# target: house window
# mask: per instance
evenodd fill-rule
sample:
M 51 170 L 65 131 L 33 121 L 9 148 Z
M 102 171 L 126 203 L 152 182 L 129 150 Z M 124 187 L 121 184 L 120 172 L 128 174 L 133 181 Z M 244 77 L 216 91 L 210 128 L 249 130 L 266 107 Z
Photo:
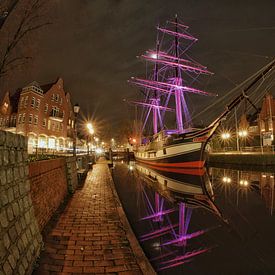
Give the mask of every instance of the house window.
M 52 121 L 48 120 L 48 130 L 52 129 L 51 128 L 51 122 Z
M 61 122 L 60 127 L 61 132 L 63 129 L 63 124 Z
M 32 124 L 33 119 L 33 115 L 31 113 L 29 116 L 29 124 Z
M 23 108 L 24 106 L 24 99 L 25 101 L 24 97 L 22 97 L 20 103 L 20 108 Z
M 56 106 L 52 108 L 52 110 L 51 114 L 53 117 L 57 117 L 59 114 L 59 108 L 57 108 Z
M 9 118 L 6 118 L 6 126 L 9 126 Z
M 56 94 L 55 97 L 55 101 L 58 102 L 59 100 L 59 94 Z
M 40 106 L 40 99 L 37 99 L 36 104 L 36 109 L 38 110 Z
M 18 124 L 21 124 L 22 122 L 22 115 L 20 113 L 18 119 Z
M 46 124 L 47 122 L 45 117 L 43 120 L 43 122 L 42 126 L 45 127 L 46 127 Z
M 51 100 L 54 101 L 55 97 L 55 94 L 52 94 Z
M 38 116 L 36 114 L 34 117 L 34 125 L 37 125 L 38 123 Z
M 33 107 L 34 109 L 35 103 L 35 98 L 33 96 L 31 102 L 31 107 Z
M 28 96 L 25 97 L 24 107 L 26 108 L 28 104 Z
M 47 113 L 48 109 L 48 104 L 45 104 L 44 111 L 44 113 Z
M 22 116 L 22 123 L 25 123 L 25 112 Z

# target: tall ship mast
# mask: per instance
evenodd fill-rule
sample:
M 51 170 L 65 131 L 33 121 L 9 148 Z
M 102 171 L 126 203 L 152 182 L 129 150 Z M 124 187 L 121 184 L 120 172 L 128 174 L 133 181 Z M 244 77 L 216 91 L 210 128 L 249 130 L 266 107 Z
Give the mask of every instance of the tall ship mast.
M 226 110 L 215 120 L 207 127 L 201 129 L 197 129 L 192 126 L 192 121 L 188 107 L 187 94 L 195 94 L 203 96 L 216 96 L 216 95 L 191 86 L 202 75 L 211 75 L 212 73 L 204 66 L 193 60 L 188 56 L 187 52 L 198 39 L 191 35 L 188 31 L 189 27 L 184 24 L 175 16 L 174 20 L 168 21 L 166 27 L 157 26 L 157 41 L 155 50 L 149 50 L 140 56 L 141 59 L 153 64 L 153 72 L 151 76 L 146 78 L 132 77 L 130 83 L 138 87 L 142 92 L 145 97 L 143 101 L 133 101 L 132 103 L 143 107 L 145 110 L 144 122 L 141 131 L 144 132 L 146 125 L 152 116 L 153 131 L 153 135 L 147 138 L 141 138 L 140 144 L 135 149 L 135 156 L 136 160 L 155 167 L 198 168 L 203 168 L 205 163 L 205 156 L 207 143 L 214 133 L 223 118 L 247 96 L 246 92 L 266 74 L 274 67 L 274 61 L 270 63 L 265 67 L 255 74 L 255 78 L 251 82 L 235 99 L 226 106 Z M 175 117 L 176 127 L 172 129 L 168 129 L 164 126 L 167 112 L 173 112 Z M 170 45 L 165 44 L 166 37 Z M 162 49 L 162 45 L 165 45 L 167 50 Z M 159 39 L 162 35 L 161 44 Z M 169 107 L 172 104 L 174 108 Z

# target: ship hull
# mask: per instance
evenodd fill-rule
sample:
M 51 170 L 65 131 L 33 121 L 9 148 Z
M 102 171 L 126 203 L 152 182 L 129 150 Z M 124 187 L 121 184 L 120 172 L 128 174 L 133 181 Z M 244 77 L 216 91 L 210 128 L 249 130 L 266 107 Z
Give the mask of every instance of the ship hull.
M 173 144 L 175 145 L 165 146 L 159 150 L 151 151 L 146 151 L 138 150 L 134 152 L 136 161 L 158 168 L 203 168 L 205 163 L 205 151 L 204 153 L 205 146 L 205 142 L 183 142 L 185 143 Z

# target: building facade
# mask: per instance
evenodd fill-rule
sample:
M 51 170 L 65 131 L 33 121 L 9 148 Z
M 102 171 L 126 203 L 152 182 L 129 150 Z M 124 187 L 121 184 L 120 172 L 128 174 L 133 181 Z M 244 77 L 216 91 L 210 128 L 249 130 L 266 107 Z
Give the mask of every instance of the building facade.
M 258 123 L 263 146 L 274 145 L 274 139 L 275 119 L 275 100 L 271 94 L 267 94 L 263 100 L 260 115 L 259 113 L 258 122 Z
M 60 77 L 56 82 L 41 86 L 37 82 L 33 82 L 23 88 L 18 90 L 12 95 L 8 92 L 5 95 L 1 103 L 0 112 L 0 129 L 6 130 L 26 136 L 28 136 L 28 142 L 29 152 L 35 149 L 64 151 L 73 146 L 72 143 L 74 132 L 74 117 L 73 108 L 71 103 L 70 94 L 64 91 L 63 81 Z

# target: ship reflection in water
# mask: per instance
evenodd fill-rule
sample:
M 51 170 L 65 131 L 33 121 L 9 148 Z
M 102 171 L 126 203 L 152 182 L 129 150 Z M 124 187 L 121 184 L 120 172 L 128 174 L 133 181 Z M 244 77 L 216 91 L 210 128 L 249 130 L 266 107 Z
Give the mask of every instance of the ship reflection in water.
M 156 270 L 160 274 L 181 274 L 185 272 L 192 274 L 261 274 L 275 274 L 275 264 L 273 260 L 275 256 L 275 226 L 273 214 L 274 206 L 274 173 L 238 171 L 214 168 L 196 170 L 192 169 L 185 169 L 160 171 L 133 162 L 129 164 L 116 164 L 113 175 L 116 186 L 127 216 L 147 256 Z

